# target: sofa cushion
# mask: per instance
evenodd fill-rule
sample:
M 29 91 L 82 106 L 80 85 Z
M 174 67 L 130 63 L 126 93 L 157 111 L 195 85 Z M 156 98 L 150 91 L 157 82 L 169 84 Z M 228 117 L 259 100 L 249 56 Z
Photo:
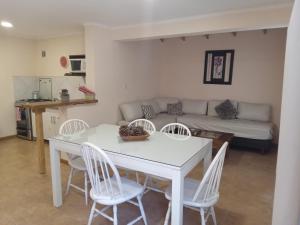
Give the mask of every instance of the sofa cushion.
M 207 115 L 210 116 L 218 116 L 217 112 L 216 112 L 215 108 L 223 102 L 225 101 L 223 100 L 212 100 L 208 101 L 208 106 Z M 238 103 L 236 101 L 232 101 L 231 99 L 231 102 L 234 106 L 237 111 L 238 105 L 237 107 Z
M 182 102 L 183 109 L 183 113 L 189 113 L 194 114 L 205 115 L 207 111 L 207 101 L 200 100 L 196 100 L 184 99 L 180 102 Z
M 228 100 L 226 100 L 217 106 L 216 105 L 215 110 L 221 119 L 235 119 L 236 117 L 237 111 L 234 106 L 231 102 L 231 101 L 227 99 Z
M 141 105 L 141 106 L 143 113 L 144 117 L 149 120 L 155 118 L 156 116 L 156 114 L 152 106 L 153 105 Z
M 137 102 L 125 103 L 120 105 L 120 109 L 122 113 L 125 120 L 127 121 L 131 121 L 136 119 L 143 118 L 143 114 L 141 106 L 142 105 L 140 101 L 135 101 Z
M 223 132 L 234 133 L 234 136 L 239 137 L 254 139 L 263 140 L 271 140 L 273 136 L 273 124 L 269 122 L 254 121 L 248 120 L 239 119 L 227 120 L 223 120 L 218 117 L 201 115 L 191 114 L 185 114 L 177 117 L 177 122 L 182 123 L 186 125 L 191 128 L 195 128 L 207 130 L 218 131 Z
M 157 114 L 161 112 L 160 106 L 159 106 L 158 102 L 153 99 L 148 99 L 150 100 L 146 100 L 142 101 L 142 104 L 145 105 L 151 105 L 153 108 L 155 113 Z
M 252 103 L 240 102 L 238 108 L 238 113 L 237 117 L 240 119 L 246 119 L 250 120 L 263 121 L 265 122 L 270 121 L 271 111 L 271 106 L 267 104 L 260 104 Z
M 153 122 L 155 126 L 157 131 L 158 131 L 164 126 L 167 124 L 171 123 L 175 123 L 176 121 L 177 115 L 172 115 L 165 113 L 160 113 L 155 117 L 156 118 L 149 120 Z
M 182 107 L 182 103 L 180 102 L 172 104 L 167 104 L 167 113 L 173 115 L 181 115 L 183 114 Z
M 178 102 L 180 101 L 176 98 L 168 97 L 162 97 L 160 98 L 155 98 L 155 100 L 158 104 L 160 108 L 161 112 L 167 112 L 167 104 L 173 104 Z

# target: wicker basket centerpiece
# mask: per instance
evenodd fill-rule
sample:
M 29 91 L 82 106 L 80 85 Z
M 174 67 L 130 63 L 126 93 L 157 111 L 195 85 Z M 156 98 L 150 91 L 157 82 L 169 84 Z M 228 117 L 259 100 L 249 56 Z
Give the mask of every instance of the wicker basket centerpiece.
M 143 127 L 139 126 L 132 126 L 122 125 L 124 126 L 120 126 L 119 130 L 119 134 L 121 138 L 125 141 L 140 141 L 145 140 L 149 137 L 149 133 L 146 131 L 145 131 Z

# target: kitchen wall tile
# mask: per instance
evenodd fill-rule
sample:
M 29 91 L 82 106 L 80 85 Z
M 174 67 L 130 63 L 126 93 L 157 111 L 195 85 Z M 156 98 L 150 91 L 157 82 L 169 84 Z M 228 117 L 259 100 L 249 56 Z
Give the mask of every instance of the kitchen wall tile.
M 84 94 L 77 89 L 81 85 L 85 85 L 85 82 L 83 77 L 77 77 L 55 76 L 47 76 L 47 78 L 51 78 L 52 80 L 52 98 L 55 98 L 60 99 L 60 93 L 62 89 L 68 89 L 70 96 L 71 100 L 72 99 L 84 98 Z M 39 78 L 44 78 L 46 77 L 24 76 L 17 76 L 13 78 L 15 100 L 18 100 L 32 98 L 32 92 L 35 91 L 39 91 Z
M 15 100 L 18 100 L 32 98 L 32 93 L 33 91 L 37 91 L 39 89 L 38 84 L 38 78 L 34 76 L 16 76 L 14 77 L 13 78 L 14 92 Z

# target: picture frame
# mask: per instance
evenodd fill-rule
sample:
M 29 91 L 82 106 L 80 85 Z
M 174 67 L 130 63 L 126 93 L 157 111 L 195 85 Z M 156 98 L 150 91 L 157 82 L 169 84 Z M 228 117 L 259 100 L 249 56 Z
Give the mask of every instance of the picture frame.
M 203 83 L 206 84 L 230 85 L 232 84 L 233 67 L 235 50 L 231 49 L 227 50 L 210 50 L 205 52 L 205 57 L 204 76 Z

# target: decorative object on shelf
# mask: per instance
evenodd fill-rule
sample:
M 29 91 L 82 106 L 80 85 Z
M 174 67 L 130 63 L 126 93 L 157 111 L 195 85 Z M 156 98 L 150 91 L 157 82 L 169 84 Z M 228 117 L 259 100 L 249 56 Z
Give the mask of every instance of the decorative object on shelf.
M 62 89 L 61 94 L 60 92 L 61 101 L 66 102 L 70 100 L 70 96 L 67 89 Z
M 91 91 L 91 90 L 84 86 L 79 86 L 78 90 L 84 93 L 85 94 L 85 98 L 88 100 L 94 100 L 95 98 L 95 92 Z
M 203 83 L 206 84 L 216 84 L 231 85 L 232 81 L 233 66 L 234 58 L 234 50 L 214 50 L 212 51 L 206 51 L 205 54 L 205 59 L 204 76 Z
M 140 141 L 145 140 L 150 136 L 148 132 L 144 130 L 144 128 L 140 126 L 132 126 L 122 125 L 124 126 L 120 126 L 119 130 L 119 134 L 121 138 L 125 141 Z
M 64 68 L 66 69 L 68 65 L 68 61 L 67 57 L 63 56 L 61 56 L 60 59 L 60 65 Z

